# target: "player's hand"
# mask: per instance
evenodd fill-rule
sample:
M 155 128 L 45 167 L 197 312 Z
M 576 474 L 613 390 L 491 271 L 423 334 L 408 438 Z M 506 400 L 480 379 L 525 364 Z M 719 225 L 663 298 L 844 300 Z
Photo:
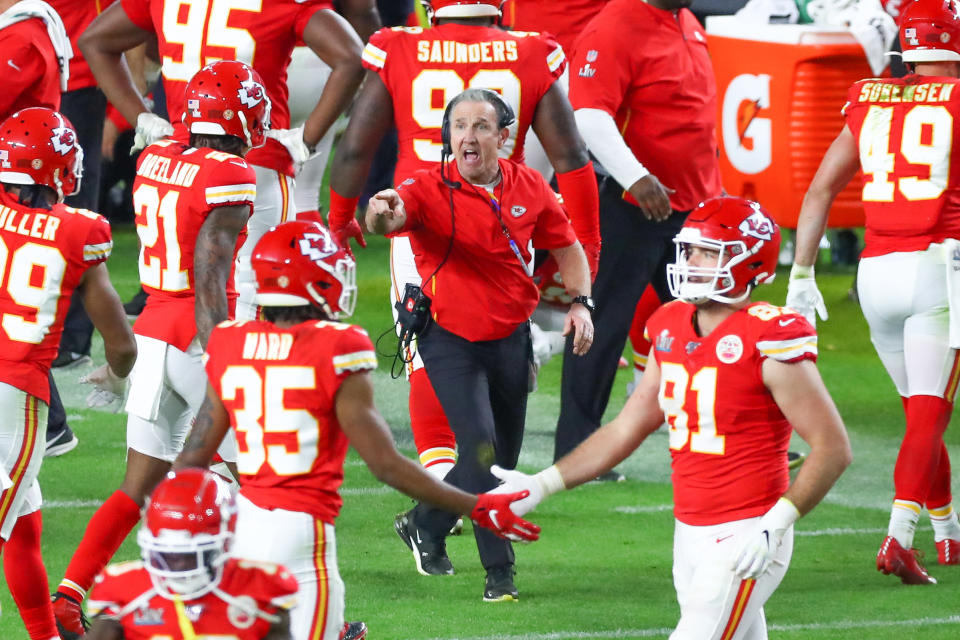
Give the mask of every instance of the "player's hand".
M 367 244 L 360 226 L 355 218 L 351 218 L 346 224 L 338 227 L 331 226 L 330 230 L 334 236 L 337 242 L 348 254 L 353 255 L 352 250 L 349 243 L 349 239 L 354 239 L 361 248 L 366 248 Z
M 655 175 L 649 174 L 632 184 L 628 191 L 638 203 L 643 214 L 646 218 L 657 222 L 662 222 L 671 216 L 673 212 L 670 204 L 669 195 L 676 191 L 663 185 Z
M 734 573 L 742 579 L 757 579 L 768 571 L 772 563 L 783 564 L 775 558 L 786 532 L 800 516 L 799 512 L 789 500 L 782 498 L 759 520 L 757 529 L 747 537 L 738 554 L 734 564 Z
M 590 272 L 590 276 L 591 282 L 595 279 L 597 274 L 601 247 L 600 241 L 595 243 L 588 243 L 583 245 L 583 249 L 586 255 L 587 260 Z
M 566 336 L 573 332 L 574 334 L 572 351 L 574 355 L 583 355 L 587 353 L 593 344 L 594 334 L 594 327 L 590 311 L 581 304 L 572 304 L 569 309 L 564 319 L 564 323 L 562 335 Z
M 298 173 L 303 164 L 308 160 L 312 153 L 303 138 L 304 127 L 302 126 L 293 129 L 271 129 L 267 131 L 266 136 L 277 141 L 285 147 L 289 153 Z
M 174 130 L 170 122 L 155 114 L 150 112 L 143 112 L 138 115 L 135 131 L 134 143 L 131 149 L 131 155 L 137 151 L 141 150 L 157 141 L 169 136 L 173 134 Z
M 817 286 L 814 273 L 813 267 L 804 267 L 794 264 L 790 276 L 786 298 L 786 306 L 793 309 L 805 317 L 815 327 L 817 315 L 823 321 L 829 318 L 823 297 Z
M 519 492 L 528 492 L 528 496 L 512 503 L 511 508 L 518 516 L 523 516 L 536 508 L 543 499 L 565 488 L 562 477 L 555 465 L 533 475 L 529 475 L 515 470 L 504 469 L 497 465 L 492 465 L 490 470 L 493 475 L 501 480 L 501 484 L 488 493 L 495 494 L 511 494 Z
M 499 494 L 487 493 L 478 495 L 478 500 L 470 515 L 471 520 L 477 524 L 491 530 L 499 537 L 514 541 L 535 541 L 539 538 L 540 527 L 523 519 L 511 510 L 511 504 L 526 497 L 529 492 L 523 491 L 516 493 L 503 493 Z
M 403 201 L 398 192 L 392 189 L 386 189 L 375 194 L 369 201 L 365 216 L 365 221 L 368 231 L 379 234 L 387 233 L 395 227 L 400 228 L 406 220 L 406 216 Z
M 86 403 L 89 408 L 102 408 L 122 399 L 126 388 L 126 378 L 119 378 L 106 363 L 91 372 L 79 378 L 80 383 L 93 385 L 93 389 L 86 398 Z

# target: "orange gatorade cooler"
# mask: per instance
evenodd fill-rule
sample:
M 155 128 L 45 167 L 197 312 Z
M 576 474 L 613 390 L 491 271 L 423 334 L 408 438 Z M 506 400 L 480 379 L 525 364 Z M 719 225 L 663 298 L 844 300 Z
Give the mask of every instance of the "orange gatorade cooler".
M 708 17 L 706 24 L 718 91 L 718 137 L 723 185 L 729 194 L 757 200 L 764 205 L 782 227 L 795 228 L 802 199 L 829 145 L 844 126 L 841 111 L 849 88 L 855 81 L 872 75 L 862 47 L 846 29 L 809 25 L 753 25 L 732 16 Z M 828 219 L 831 227 L 863 227 L 864 218 L 860 195 L 862 182 L 859 174 L 835 200 Z

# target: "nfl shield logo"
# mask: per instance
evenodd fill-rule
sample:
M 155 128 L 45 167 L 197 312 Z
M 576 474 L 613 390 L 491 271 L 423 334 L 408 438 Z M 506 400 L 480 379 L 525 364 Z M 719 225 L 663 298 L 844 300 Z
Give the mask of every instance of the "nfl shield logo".
M 587 62 L 593 62 L 597 60 L 598 56 L 598 51 L 591 49 L 586 54 L 585 58 Z

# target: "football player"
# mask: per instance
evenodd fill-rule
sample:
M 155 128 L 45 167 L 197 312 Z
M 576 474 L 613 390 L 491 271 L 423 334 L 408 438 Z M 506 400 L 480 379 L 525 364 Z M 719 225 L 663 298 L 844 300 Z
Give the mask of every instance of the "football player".
M 41 554 L 41 496 L 37 479 L 44 452 L 50 389 L 48 375 L 57 350 L 72 292 L 79 291 L 94 323 L 103 336 L 107 371 L 119 382 L 129 374 L 136 357 L 136 345 L 115 290 L 111 285 L 105 262 L 113 249 L 109 223 L 93 212 L 63 206 L 62 200 L 78 191 L 82 172 L 82 154 L 70 121 L 54 110 L 36 107 L 18 111 L 0 124 L 0 327 L 0 405 L 5 419 L 0 423 L 0 541 L 7 583 L 18 607 L 29 637 L 33 640 L 50 640 L 58 637 L 50 602 L 48 581 Z
M 308 159 L 320 139 L 351 101 L 364 75 L 359 61 L 362 44 L 346 20 L 335 13 L 329 0 L 259 0 L 255 2 L 220 3 L 214 0 L 200 0 L 183 3 L 173 0 L 121 0 L 104 11 L 80 38 L 79 45 L 107 98 L 136 127 L 140 147 L 173 132 L 177 140 L 187 142 L 187 132 L 180 121 L 186 107 L 183 100 L 186 83 L 206 62 L 229 58 L 249 63 L 263 79 L 273 106 L 271 139 L 247 158 L 256 171 L 257 197 L 254 214 L 248 225 L 248 238 L 240 252 L 237 270 L 238 317 L 254 318 L 256 310 L 251 301 L 255 287 L 248 259 L 257 239 L 272 226 L 292 216 L 291 191 L 296 166 Z M 292 50 L 298 41 L 306 44 L 333 70 L 304 125 L 290 130 L 286 80 Z M 168 111 L 173 125 L 150 113 L 124 66 L 122 52 L 147 40 L 156 34 Z
M 532 476 L 495 467 L 491 471 L 506 482 L 499 491 L 530 490 L 530 497 L 517 503 L 516 512 L 525 514 L 549 494 L 587 482 L 621 462 L 664 422 L 668 422 L 674 496 L 675 531 L 673 572 L 681 616 L 671 640 L 766 638 L 763 605 L 784 578 L 793 550 L 793 523 L 820 501 L 852 459 L 845 427 L 816 369 L 817 340 L 814 328 L 794 310 L 751 301 L 753 288 L 774 278 L 781 236 L 778 227 L 760 204 L 738 198 L 714 198 L 692 210 L 676 238 L 676 263 L 668 267 L 669 289 L 678 300 L 662 306 L 647 323 L 647 336 L 653 343 L 646 372 L 618 416 L 549 468 Z M 809 457 L 791 485 L 785 455 L 794 430 L 811 446 Z
M 236 505 L 229 487 L 216 473 L 199 469 L 185 469 L 168 475 L 150 496 L 137 539 L 143 561 L 112 564 L 97 578 L 87 603 L 87 612 L 96 619 L 84 640 L 130 640 L 161 637 L 170 640 L 192 640 L 196 638 L 229 638 L 237 640 L 289 640 L 289 610 L 296 602 L 297 580 L 282 566 L 264 562 L 252 562 L 229 554 L 235 533 L 237 514 Z
M 179 451 L 204 396 L 205 378 L 201 356 L 212 327 L 231 316 L 237 295 L 232 280 L 234 262 L 257 191 L 255 170 L 242 158 L 245 153 L 264 144 L 271 117 L 271 104 L 258 74 L 243 62 L 221 61 L 204 67 L 192 78 L 185 92 L 184 123 L 190 133 L 190 144 L 166 138 L 147 147 L 139 157 L 133 193 L 137 229 L 141 246 L 139 265 L 141 284 L 148 295 L 147 304 L 133 326 L 141 358 L 131 377 L 131 386 L 127 401 L 127 462 L 124 482 L 94 514 L 57 590 L 55 607 L 58 619 L 68 633 L 83 634 L 79 604 L 90 585 L 140 518 L 140 510 L 147 496 L 162 478 Z M 230 440 L 221 451 L 226 461 L 236 460 L 235 444 Z
M 343 626 L 344 586 L 337 567 L 334 523 L 343 502 L 337 491 L 343 480 L 343 465 L 348 445 L 352 445 L 378 479 L 407 494 L 458 514 L 469 514 L 477 524 L 514 539 L 536 540 L 539 528 L 515 517 L 508 504 L 525 494 L 497 496 L 469 494 L 441 482 L 396 451 L 389 429 L 373 403 L 371 372 L 377 363 L 372 343 L 363 328 L 336 321 L 353 312 L 356 292 L 354 260 L 319 223 L 297 220 L 280 225 L 263 236 L 251 257 L 258 285 L 257 302 L 263 309 L 264 321 L 226 322 L 214 329 L 207 347 L 208 392 L 206 401 L 176 466 L 207 466 L 222 438 L 233 428 L 240 444 L 238 463 L 240 485 L 238 534 L 233 551 L 240 557 L 282 563 L 297 577 L 301 591 L 291 617 L 293 637 L 336 640 Z
M 575 125 L 571 107 L 558 80 L 566 65 L 563 50 L 551 37 L 533 33 L 503 31 L 495 26 L 499 15 L 499 0 L 432 0 L 434 27 L 426 30 L 419 27 L 383 29 L 372 36 L 362 55 L 368 76 L 352 112 L 350 122 L 336 150 L 331 175 L 329 227 L 344 248 L 351 237 L 364 246 L 363 234 L 353 215 L 377 144 L 393 123 L 398 128 L 399 154 L 394 183 L 410 177 L 416 170 L 435 166 L 441 159 L 441 124 L 446 103 L 469 86 L 497 90 L 518 115 L 500 155 L 522 162 L 525 135 L 531 126 L 539 135 L 557 172 L 558 183 L 578 237 L 595 272 L 599 253 L 598 196 L 592 165 Z M 410 397 L 411 426 L 421 463 L 441 479 L 456 463 L 455 439 L 415 348 L 407 354 Z M 408 238 L 404 234 L 391 240 L 391 301 L 401 298 L 406 283 L 421 284 Z
M 904 78 L 860 80 L 851 87 L 843 113 L 847 123 L 826 153 L 807 191 L 798 220 L 797 242 L 786 302 L 811 320 L 828 318 L 823 298 L 817 287 L 813 267 L 833 199 L 862 168 L 864 180 L 862 195 L 866 217 L 864 247 L 858 269 L 857 292 L 875 349 L 901 397 L 907 426 L 894 469 L 894 497 L 887 534 L 877 554 L 877 570 L 898 576 L 906 585 L 935 583 L 914 553 L 914 532 L 924 506 L 931 517 L 939 564 L 960 565 L 960 523 L 952 505 L 950 462 L 943 437 L 951 417 L 960 372 L 960 150 L 955 136 L 960 118 L 960 7 L 956 0 L 918 0 L 906 6 L 900 19 L 901 58 L 913 71 Z

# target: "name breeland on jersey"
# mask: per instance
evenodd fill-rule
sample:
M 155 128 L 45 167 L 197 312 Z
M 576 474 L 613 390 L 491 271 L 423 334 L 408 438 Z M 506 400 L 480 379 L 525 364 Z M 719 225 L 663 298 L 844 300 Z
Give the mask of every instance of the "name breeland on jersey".
M 176 186 L 190 187 L 200 169 L 200 165 L 179 161 L 171 168 L 171 159 L 153 154 L 148 154 L 141 164 L 137 172 L 139 176 L 155 181 Z

